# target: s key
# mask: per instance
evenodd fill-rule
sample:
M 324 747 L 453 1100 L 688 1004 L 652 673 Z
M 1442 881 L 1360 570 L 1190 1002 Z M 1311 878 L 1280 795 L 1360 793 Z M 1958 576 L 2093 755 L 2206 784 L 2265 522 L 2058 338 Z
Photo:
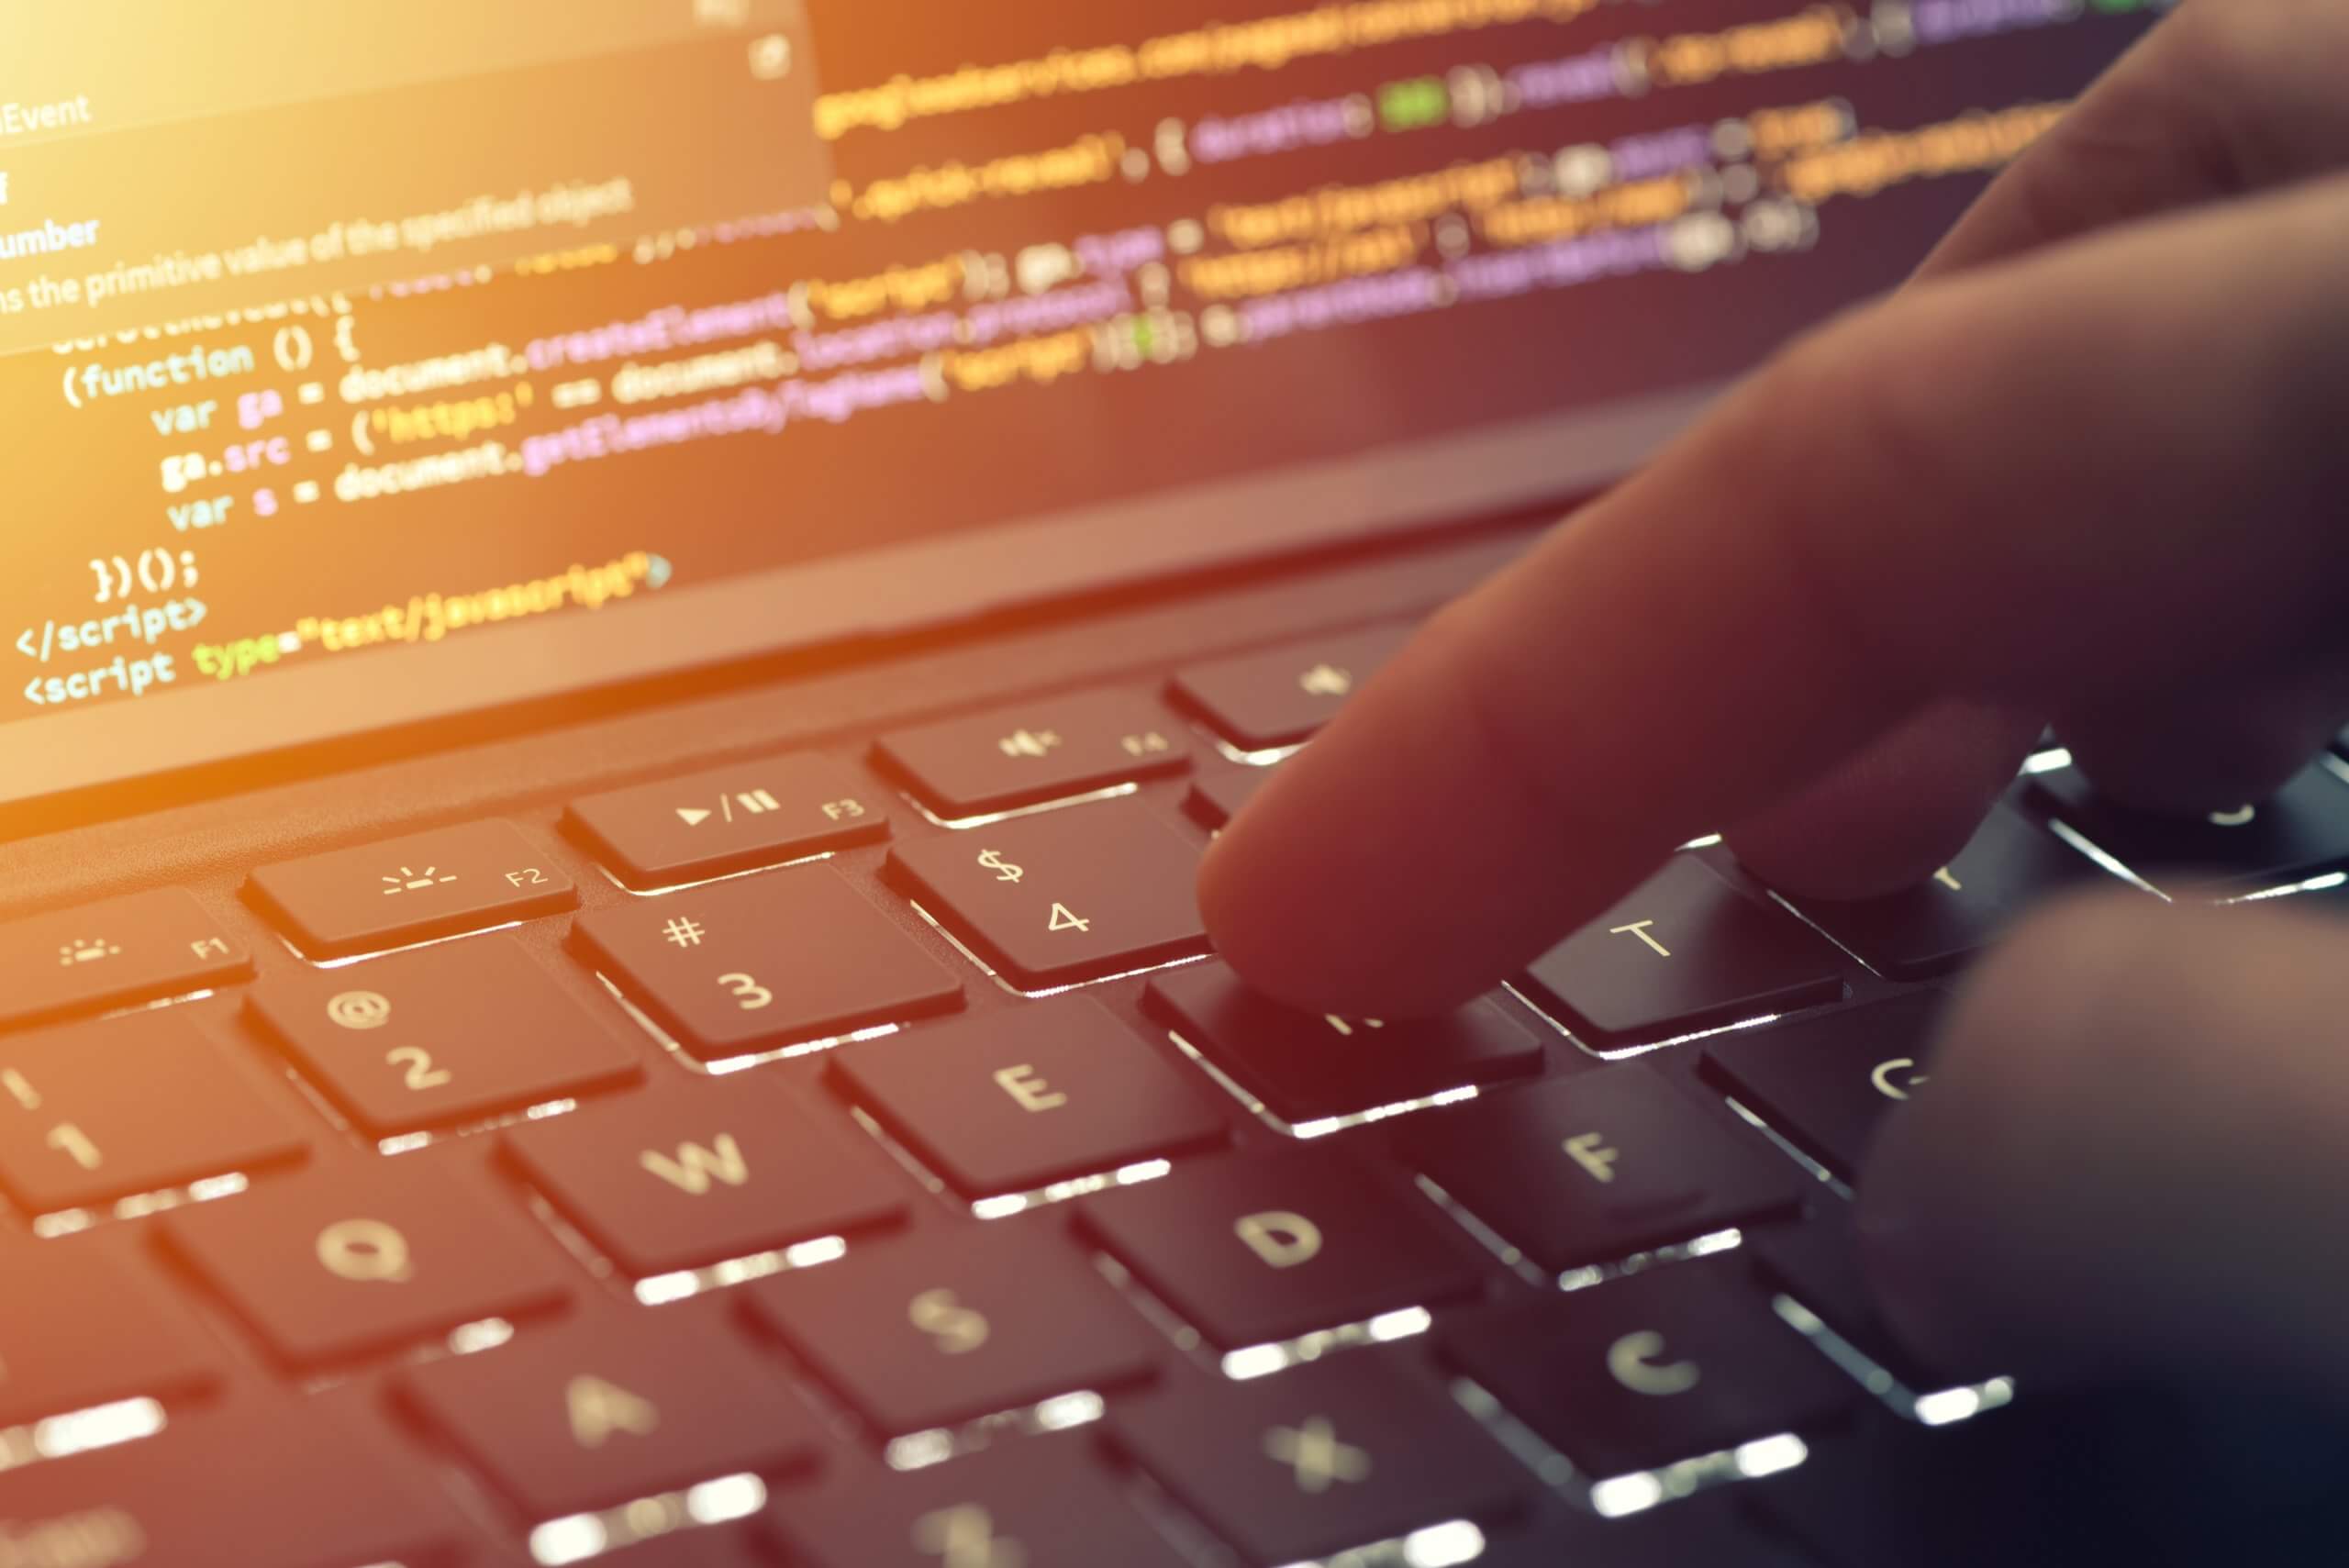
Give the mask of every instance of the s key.
M 1208 944 L 1193 890 L 1200 853 L 1184 835 L 1138 801 L 1072 808 L 896 845 L 887 861 L 892 878 L 987 963 L 1025 991 L 1078 983 L 1204 953 Z

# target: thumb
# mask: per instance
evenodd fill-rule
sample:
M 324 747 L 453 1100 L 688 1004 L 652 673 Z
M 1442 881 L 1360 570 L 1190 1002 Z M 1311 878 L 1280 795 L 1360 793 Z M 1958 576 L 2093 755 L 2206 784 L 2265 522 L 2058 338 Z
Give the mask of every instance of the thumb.
M 1954 1005 L 1928 1091 L 1886 1124 L 1862 1179 L 1861 1229 L 1869 1271 L 1892 1327 L 1919 1353 L 1951 1365 L 1992 1358 L 2030 1382 L 2110 1382 L 2139 1374 L 2286 1385 L 2349 1407 L 2349 1340 L 2338 1329 L 2349 1279 L 2349 1063 L 2339 1044 L 2349 1024 L 2349 923 L 2253 907 L 2186 909 L 2128 895 L 2057 907 L 2018 929 Z

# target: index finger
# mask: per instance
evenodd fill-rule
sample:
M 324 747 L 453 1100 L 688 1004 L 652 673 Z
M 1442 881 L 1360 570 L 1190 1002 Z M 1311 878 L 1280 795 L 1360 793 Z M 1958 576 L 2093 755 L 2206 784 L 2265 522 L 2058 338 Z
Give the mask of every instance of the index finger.
M 2255 662 L 2300 647 L 2324 625 L 2348 549 L 2331 519 L 2343 464 L 2331 415 L 2349 394 L 2349 365 L 2324 346 L 2348 339 L 2349 183 L 2334 181 L 2061 247 L 1917 290 L 1799 345 L 1645 472 L 1555 533 L 1520 565 L 1447 611 L 1225 832 L 1202 874 L 1201 899 L 1224 952 L 1263 989 L 1313 1008 L 1406 1015 L 1444 1006 L 1493 983 L 1618 897 L 1677 844 L 1765 808 L 1933 699 L 1952 695 L 2065 706 L 2089 693 L 2210 674 L 2214 656 Z

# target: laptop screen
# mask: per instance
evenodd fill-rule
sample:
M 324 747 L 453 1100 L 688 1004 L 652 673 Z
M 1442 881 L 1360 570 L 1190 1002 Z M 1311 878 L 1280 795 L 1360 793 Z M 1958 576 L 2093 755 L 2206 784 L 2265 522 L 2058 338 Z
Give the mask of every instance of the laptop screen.
M 942 4 L 936 0 L 240 0 L 226 6 L 98 0 L 11 10 L 0 112 L 0 801 L 871 632 L 942 622 L 1023 600 L 1567 497 L 1619 473 L 1791 332 L 1900 280 L 1972 197 L 2146 24 L 2148 0 L 1149 0 Z

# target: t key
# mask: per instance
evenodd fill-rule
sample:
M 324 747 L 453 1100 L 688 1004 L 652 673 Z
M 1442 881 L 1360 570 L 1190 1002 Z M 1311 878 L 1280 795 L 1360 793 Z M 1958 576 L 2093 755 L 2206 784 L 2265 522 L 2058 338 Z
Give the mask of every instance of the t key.
M 707 1061 L 758 1052 L 943 1011 L 962 1006 L 962 984 L 828 866 L 813 866 L 590 911 L 574 923 L 574 941 L 686 1051 Z
M 991 966 L 1025 991 L 1074 984 L 1202 953 L 1208 944 L 1192 892 L 1200 854 L 1187 839 L 1138 801 L 1072 808 L 1000 823 L 982 829 L 900 843 L 889 851 L 892 878 Z
M 1739 892 L 1692 855 L 1681 854 L 1618 907 L 1532 962 L 1527 978 L 1537 999 L 1604 1045 L 1653 1038 L 1841 998 L 1841 955 L 1793 917 Z
M 174 888 L 120 896 L 75 909 L 0 924 L 0 1029 L 176 995 L 249 977 L 253 964 L 246 944 L 217 923 L 190 894 Z
M 1189 765 L 1189 747 L 1182 729 L 1148 699 L 1121 692 L 1093 692 L 1043 700 L 887 734 L 875 746 L 876 762 L 907 782 L 942 817 L 958 819 L 1178 772 Z
M 284 924 L 304 955 L 315 961 L 350 956 L 484 929 L 570 908 L 578 901 L 572 878 L 508 822 L 486 821 L 425 832 L 367 846 L 272 864 L 251 873 L 247 895 L 266 913 Z

